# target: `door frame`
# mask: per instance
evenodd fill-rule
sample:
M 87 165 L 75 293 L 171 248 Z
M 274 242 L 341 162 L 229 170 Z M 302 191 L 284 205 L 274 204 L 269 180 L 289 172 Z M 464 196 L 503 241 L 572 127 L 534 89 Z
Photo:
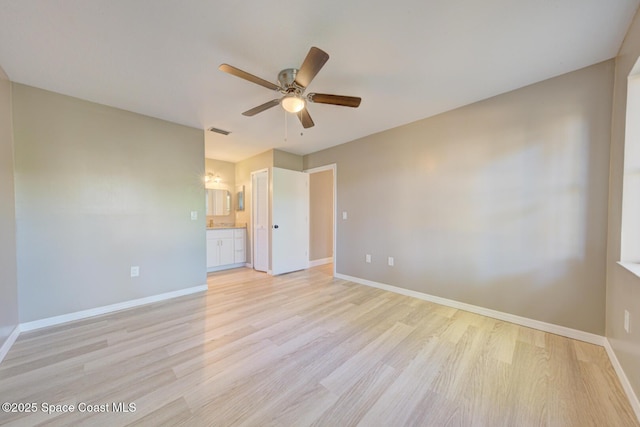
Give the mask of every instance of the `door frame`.
M 333 240 L 333 246 L 332 250 L 333 254 L 333 276 L 336 276 L 336 272 L 337 246 L 337 222 L 338 218 L 337 213 L 337 163 L 333 163 L 327 165 L 304 170 L 304 172 L 310 175 L 314 173 L 326 171 L 331 170 L 333 174 Z M 311 242 L 309 238 L 309 244 L 308 253 L 311 253 L 310 249 Z M 309 220 L 309 222 L 309 228 L 311 225 Z M 309 199 L 311 199 L 311 194 Z
M 251 244 L 252 266 L 255 271 L 256 259 L 256 246 L 257 244 L 256 231 L 254 220 L 256 205 L 255 201 L 257 196 L 254 186 L 255 175 L 266 172 L 267 176 L 267 195 L 266 199 L 267 219 L 267 243 L 266 247 L 267 253 L 267 274 L 271 274 L 270 263 L 269 261 L 271 256 L 271 243 L 270 238 L 271 230 L 270 215 L 271 217 L 270 208 L 270 178 L 269 167 L 250 172 L 251 182 L 251 208 L 250 213 L 251 235 Z

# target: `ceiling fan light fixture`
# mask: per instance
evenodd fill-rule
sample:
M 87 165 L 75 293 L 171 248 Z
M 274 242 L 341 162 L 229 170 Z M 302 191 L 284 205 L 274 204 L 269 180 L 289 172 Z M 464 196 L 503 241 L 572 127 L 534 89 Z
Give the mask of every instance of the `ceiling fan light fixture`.
M 281 104 L 284 110 L 290 113 L 297 113 L 304 109 L 306 104 L 304 98 L 297 95 L 288 95 L 281 99 Z

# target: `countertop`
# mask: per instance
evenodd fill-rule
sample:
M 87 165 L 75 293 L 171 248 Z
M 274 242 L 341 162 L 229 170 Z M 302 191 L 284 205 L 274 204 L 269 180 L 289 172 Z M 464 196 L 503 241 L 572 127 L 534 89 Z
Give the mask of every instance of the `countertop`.
M 244 229 L 246 228 L 246 224 L 241 224 L 225 223 L 221 223 L 219 224 L 215 224 L 211 227 L 207 225 L 207 230 L 230 229 Z

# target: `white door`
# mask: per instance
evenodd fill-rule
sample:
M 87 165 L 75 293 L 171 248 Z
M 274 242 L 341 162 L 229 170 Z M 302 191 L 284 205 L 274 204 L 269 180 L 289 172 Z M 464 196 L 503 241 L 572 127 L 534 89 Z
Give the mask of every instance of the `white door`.
M 269 210 L 268 203 L 269 199 L 268 170 L 257 171 L 252 173 L 252 196 L 253 260 L 253 266 L 255 270 L 266 272 L 268 271 L 269 249 Z
M 309 230 L 308 219 L 309 197 L 309 177 L 306 173 L 283 169 L 273 168 L 272 209 L 272 274 L 276 275 L 308 268 L 308 240 Z

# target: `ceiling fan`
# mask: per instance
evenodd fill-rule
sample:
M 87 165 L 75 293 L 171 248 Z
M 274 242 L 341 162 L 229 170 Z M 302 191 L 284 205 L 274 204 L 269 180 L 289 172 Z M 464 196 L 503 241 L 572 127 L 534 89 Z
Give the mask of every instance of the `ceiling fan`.
M 283 69 L 278 75 L 278 85 L 263 79 L 227 64 L 220 65 L 219 70 L 281 93 L 282 97 L 267 102 L 242 113 L 246 116 L 253 116 L 277 105 L 281 104 L 285 111 L 296 114 L 305 129 L 315 125 L 306 107 L 308 102 L 327 104 L 357 108 L 360 104 L 362 98 L 356 97 L 328 94 L 312 93 L 304 95 L 305 90 L 330 57 L 327 53 L 316 47 L 311 47 L 299 70 L 295 68 Z

